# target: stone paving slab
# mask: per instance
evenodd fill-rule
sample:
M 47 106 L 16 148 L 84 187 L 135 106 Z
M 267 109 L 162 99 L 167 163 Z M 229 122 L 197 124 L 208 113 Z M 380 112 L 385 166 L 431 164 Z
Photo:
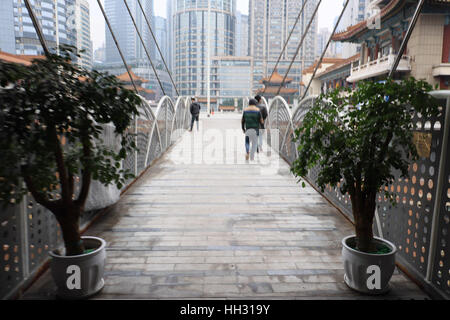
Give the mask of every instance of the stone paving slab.
M 396 269 L 391 281 L 392 288 L 387 295 L 372 297 L 359 294 L 349 289 L 343 282 L 344 273 L 341 257 L 341 238 L 354 233 L 351 224 L 311 187 L 301 188 L 290 173 L 288 165 L 273 152 L 258 154 L 254 163 L 245 163 L 243 141 L 232 150 L 239 160 L 236 164 L 214 162 L 189 164 L 189 159 L 197 158 L 211 148 L 211 143 L 200 144 L 203 133 L 206 141 L 212 139 L 206 130 L 215 129 L 214 140 L 222 149 L 216 152 L 225 154 L 226 138 L 216 134 L 232 128 L 240 130 L 239 118 L 234 115 L 216 115 L 210 119 L 201 119 L 202 132 L 185 133 L 182 140 L 164 156 L 128 191 L 108 214 L 102 217 L 88 230 L 87 235 L 99 236 L 107 240 L 107 262 L 105 270 L 105 288 L 92 299 L 307 299 L 429 299 L 415 284 Z M 55 289 L 48 270 L 22 298 L 29 299 L 54 299 Z M 276 168 L 269 175 L 270 165 Z M 210 150 L 205 154 L 215 154 Z

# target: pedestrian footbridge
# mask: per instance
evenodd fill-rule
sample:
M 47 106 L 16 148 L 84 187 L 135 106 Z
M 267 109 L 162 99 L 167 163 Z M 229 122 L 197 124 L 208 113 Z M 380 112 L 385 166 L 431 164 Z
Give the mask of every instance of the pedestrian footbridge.
M 123 165 L 134 169 L 139 178 L 123 191 L 118 202 L 93 216 L 84 217 L 86 229 L 84 235 L 102 236 L 107 242 L 107 256 L 104 289 L 92 299 L 172 299 L 176 298 L 319 299 L 428 299 L 430 290 L 422 291 L 421 272 L 400 249 L 400 262 L 391 281 L 391 290 L 387 295 L 376 297 L 363 296 L 349 289 L 344 283 L 341 256 L 341 239 L 354 232 L 345 195 L 336 195 L 336 191 L 330 189 L 321 195 L 312 184 L 303 189 L 290 172 L 289 162 L 295 157 L 295 147 L 291 141 L 293 128 L 312 99 L 305 101 L 292 115 L 290 109 L 282 99 L 275 99 L 270 106 L 269 127 L 265 139 L 275 147 L 265 146 L 252 163 L 245 161 L 244 137 L 240 128 L 240 113 L 217 113 L 209 117 L 203 114 L 200 120 L 200 131 L 186 132 L 190 119 L 187 110 L 187 100 L 179 99 L 176 104 L 166 97 L 155 110 L 146 105 L 134 128 L 138 134 L 139 153 L 131 156 Z M 20 276 L 6 294 L 29 287 L 20 297 L 26 299 L 55 299 L 55 289 L 49 270 L 45 269 L 46 256 L 49 249 L 61 244 L 59 229 L 50 216 L 28 199 L 30 206 L 13 211 L 12 216 L 17 217 L 19 224 L 28 231 L 27 239 L 17 233 L 18 259 L 27 270 L 19 269 Z M 389 233 L 402 218 L 380 215 L 377 233 L 384 232 L 384 236 L 392 241 L 403 235 L 403 227 L 395 234 Z M 26 214 L 30 219 L 20 219 L 20 214 Z M 425 256 L 418 247 L 416 255 Z

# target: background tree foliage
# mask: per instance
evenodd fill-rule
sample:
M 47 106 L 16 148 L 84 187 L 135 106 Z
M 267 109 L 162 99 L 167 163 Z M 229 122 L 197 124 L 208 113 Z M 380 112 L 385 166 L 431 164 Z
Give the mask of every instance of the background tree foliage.
M 62 228 L 67 255 L 82 254 L 84 249 L 80 237 L 78 227 L 79 216 L 83 211 L 92 178 L 106 184 L 115 183 L 119 189 L 131 175 L 121 168 L 121 162 L 129 152 L 135 150 L 134 138 L 127 130 L 138 110 L 140 98 L 131 91 L 123 88 L 115 76 L 82 69 L 70 61 L 71 49 L 62 47 L 62 56 L 49 55 L 44 59 L 37 59 L 29 66 L 24 66 L 0 62 L 0 153 L 0 199 L 5 203 L 19 203 L 23 195 L 29 191 L 37 202 L 53 212 Z M 118 151 L 104 146 L 101 141 L 102 124 L 114 124 L 116 135 L 120 137 L 121 146 Z M 75 176 L 81 176 L 81 188 L 79 194 L 74 193 Z
M 315 104 L 306 115 L 300 127 L 295 131 L 299 155 L 293 164 L 292 171 L 298 177 L 305 177 L 311 168 L 318 166 L 317 184 L 323 191 L 328 184 L 335 188 L 340 181 L 340 191 L 344 194 L 348 192 L 352 203 L 358 249 L 362 251 L 373 250 L 372 224 L 376 205 L 376 194 L 381 191 L 394 203 L 395 196 L 382 188 L 394 182 L 394 173 L 400 172 L 401 177 L 407 178 L 410 161 L 417 159 L 418 155 L 412 138 L 414 126 L 412 119 L 414 112 L 420 112 L 424 118 L 438 115 L 437 101 L 427 93 L 433 88 L 428 83 L 410 78 L 399 83 L 389 79 L 384 82 L 360 82 L 355 90 L 347 88 L 340 88 L 320 96 Z

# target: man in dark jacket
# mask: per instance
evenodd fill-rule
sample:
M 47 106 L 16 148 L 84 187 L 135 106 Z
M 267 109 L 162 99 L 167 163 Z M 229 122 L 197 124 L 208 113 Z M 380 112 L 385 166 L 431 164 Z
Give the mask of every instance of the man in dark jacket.
M 248 107 L 243 110 L 243 114 L 241 122 L 242 129 L 245 135 L 246 160 L 254 160 L 254 155 L 257 148 L 257 142 L 258 133 L 260 125 L 263 121 L 261 114 L 257 106 L 257 101 L 253 99 L 250 99 Z M 251 144 L 251 149 L 249 148 Z
M 255 96 L 255 100 L 256 100 L 258 104 L 257 106 L 261 113 L 261 115 L 263 119 L 263 123 L 260 124 L 260 128 L 258 136 L 258 147 L 257 152 L 263 151 L 262 149 L 263 135 L 265 127 L 265 125 L 264 123 L 266 119 L 268 116 L 268 112 L 266 107 L 262 100 L 262 98 L 260 95 L 256 95 L 258 96 Z
M 194 97 L 192 97 L 191 100 L 192 102 L 190 108 L 190 112 L 192 116 L 190 131 L 194 130 L 193 129 L 194 121 L 198 122 L 197 123 L 197 131 L 199 131 L 199 115 L 201 107 L 197 102 L 196 102 Z

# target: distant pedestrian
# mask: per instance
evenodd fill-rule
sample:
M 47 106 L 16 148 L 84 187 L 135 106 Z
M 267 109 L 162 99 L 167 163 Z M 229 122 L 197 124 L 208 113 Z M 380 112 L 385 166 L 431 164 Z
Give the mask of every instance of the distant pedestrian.
M 256 151 L 258 142 L 258 134 L 261 122 L 263 124 L 263 119 L 258 107 L 257 106 L 257 101 L 254 99 L 250 99 L 248 107 L 244 109 L 242 119 L 241 121 L 242 129 L 245 134 L 246 160 L 254 160 L 254 155 Z M 251 144 L 251 149 L 249 148 Z
M 201 106 L 197 103 L 195 98 L 193 97 L 192 96 L 191 101 L 190 112 L 192 116 L 190 131 L 190 133 L 193 129 L 194 121 L 198 122 L 197 123 L 197 131 L 199 131 L 199 117 Z
M 260 128 L 258 136 L 258 147 L 257 152 L 263 152 L 262 146 L 263 142 L 263 138 L 265 127 L 265 120 L 267 119 L 268 115 L 268 111 L 260 95 L 256 95 L 258 96 L 255 96 L 255 100 L 258 102 L 257 106 L 259 109 L 261 113 L 263 120 L 264 121 L 260 124 Z

